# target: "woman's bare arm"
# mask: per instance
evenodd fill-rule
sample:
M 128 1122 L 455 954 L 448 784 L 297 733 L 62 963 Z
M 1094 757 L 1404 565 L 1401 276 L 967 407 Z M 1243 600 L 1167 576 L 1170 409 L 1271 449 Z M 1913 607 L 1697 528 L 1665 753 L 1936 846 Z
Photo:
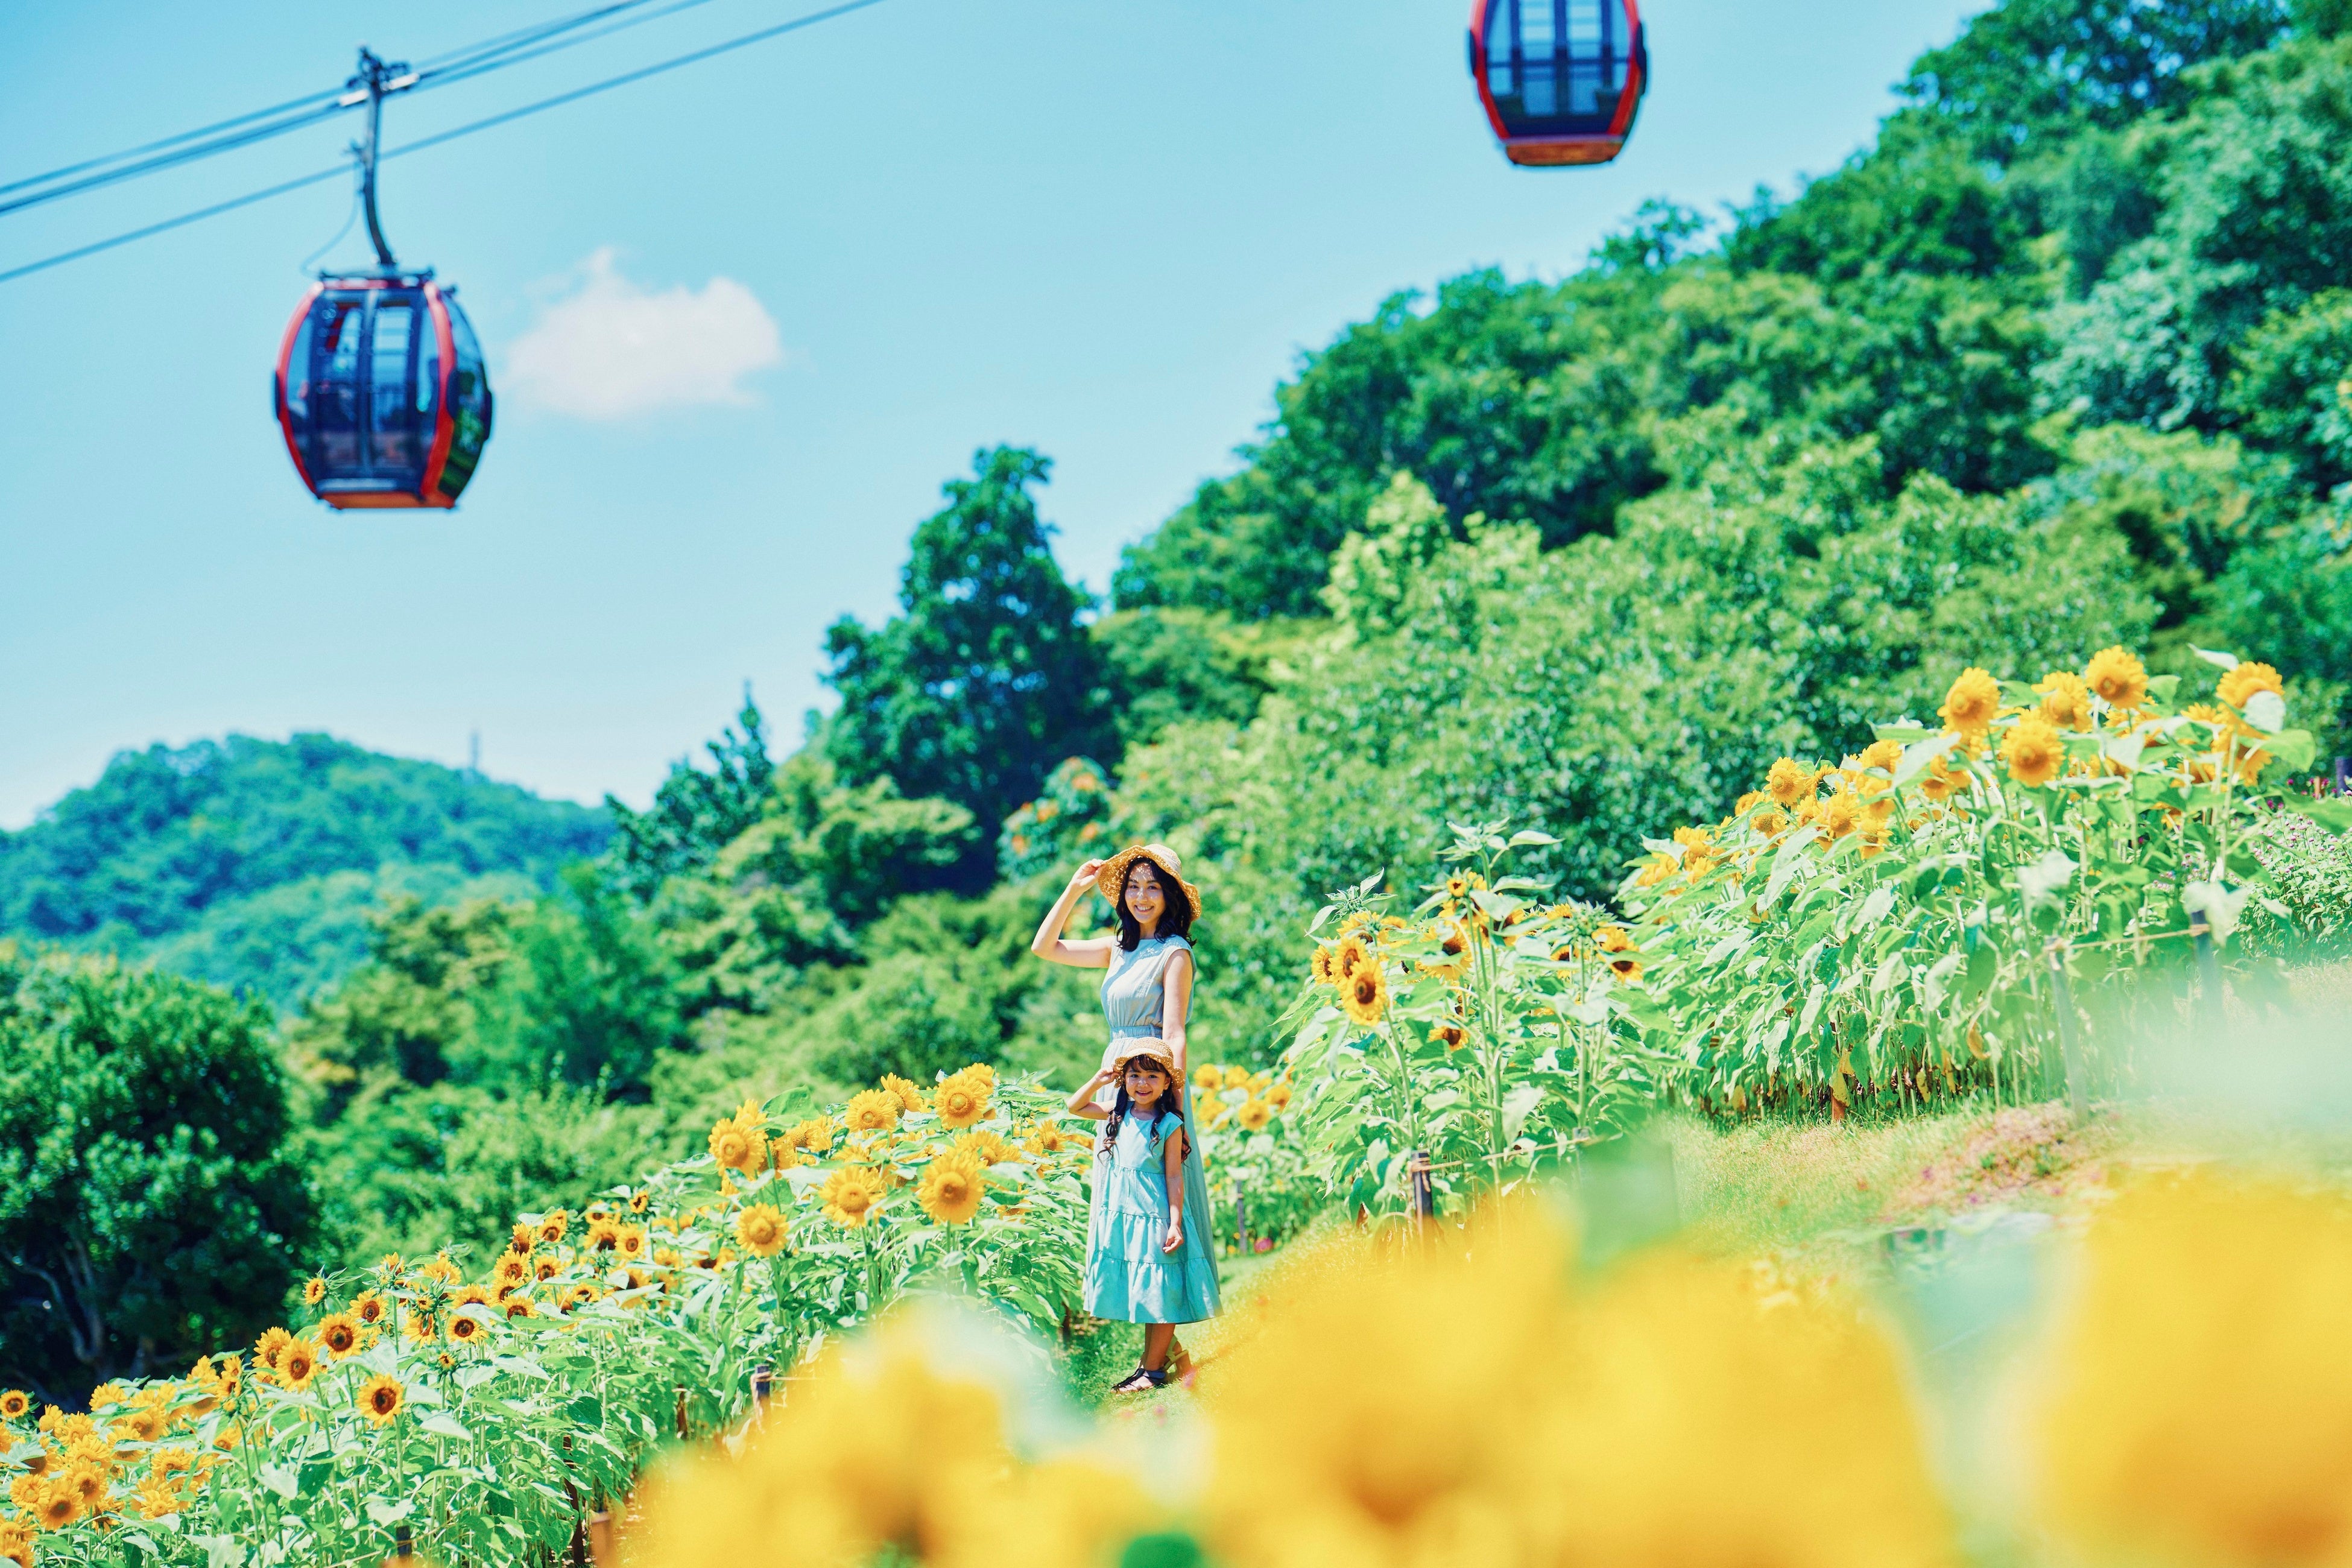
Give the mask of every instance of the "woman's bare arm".
M 1175 1074 L 1180 1086 L 1187 1071 L 1186 1028 L 1194 972 L 1190 952 L 1181 948 L 1169 954 L 1162 972 L 1163 994 L 1161 1037 L 1172 1053 Z
M 1110 938 L 1084 939 L 1076 942 L 1065 941 L 1061 933 L 1076 905 L 1091 887 L 1103 862 L 1089 859 L 1077 870 L 1041 924 L 1031 944 L 1031 953 L 1048 962 L 1076 967 L 1099 968 L 1108 967 L 1115 941 Z

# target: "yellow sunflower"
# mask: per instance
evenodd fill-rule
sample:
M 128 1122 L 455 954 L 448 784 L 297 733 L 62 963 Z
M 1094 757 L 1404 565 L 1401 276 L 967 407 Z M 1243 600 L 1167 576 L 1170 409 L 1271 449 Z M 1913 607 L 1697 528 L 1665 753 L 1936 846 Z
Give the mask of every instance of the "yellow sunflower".
M 1223 1079 L 1222 1068 L 1213 1065 L 1204 1064 L 1195 1069 L 1192 1075 L 1192 1088 L 1203 1093 L 1215 1091 L 1221 1087 Z
M 1360 937 L 1351 933 L 1341 938 L 1336 945 L 1333 955 L 1333 967 L 1342 988 L 1360 968 L 1376 965 L 1370 946 Z
M 447 1336 L 452 1342 L 462 1343 L 477 1342 L 487 1336 L 487 1324 L 483 1319 L 476 1315 L 478 1309 L 467 1308 L 452 1314 L 448 1326 Z
M 568 1232 L 569 1216 L 565 1210 L 559 1208 L 542 1217 L 538 1228 L 538 1236 L 541 1242 L 547 1245 L 556 1245 L 563 1241 Z
M 1310 973 L 1313 983 L 1322 985 L 1336 986 L 1339 981 L 1335 953 L 1330 944 L 1317 944 L 1310 960 Z
M 1244 1103 L 1236 1113 L 1236 1119 L 1243 1127 L 1253 1132 L 1263 1131 L 1272 1119 L 1275 1108 L 1264 1098 L 1253 1098 Z
M 878 1131 L 894 1128 L 898 1123 L 903 1109 L 899 1097 L 889 1089 L 872 1089 L 857 1093 L 850 1099 L 844 1115 L 845 1129 L 852 1133 Z
M 878 1173 L 861 1166 L 844 1166 L 830 1173 L 820 1194 L 825 1215 L 837 1224 L 849 1226 L 862 1226 L 884 1194 L 884 1185 Z
M 643 1226 L 631 1225 L 620 1227 L 613 1250 L 625 1260 L 634 1260 L 644 1257 L 648 1245 L 647 1233 Z
M 357 1402 L 361 1413 L 372 1423 L 379 1426 L 390 1424 L 397 1415 L 404 1402 L 404 1389 L 397 1379 L 388 1374 L 379 1374 L 367 1382 L 359 1392 Z
M 271 1327 L 256 1341 L 255 1352 L 255 1364 L 276 1371 L 287 1345 L 292 1342 L 293 1335 L 282 1327 Z
M 1437 941 L 1442 957 L 1419 961 L 1418 965 L 1423 972 L 1447 978 L 1457 977 L 1466 970 L 1470 963 L 1469 952 L 1472 940 L 1469 931 L 1460 921 L 1449 917 L 1440 921 L 1430 933 Z
M 2265 663 L 2250 662 L 2240 664 L 2223 675 L 2219 684 L 2218 695 L 2221 700 L 2234 709 L 2242 710 L 2255 693 L 2264 691 L 2284 698 L 2283 679 L 2274 668 Z
M 879 1082 L 880 1089 L 895 1097 L 903 1111 L 910 1112 L 924 1110 L 925 1099 L 919 1087 L 910 1079 L 893 1074 L 885 1074 Z
M 30 1409 L 29 1396 L 23 1391 L 11 1389 L 0 1393 L 0 1417 L 13 1421 L 22 1418 Z
M 2147 674 L 2140 659 L 2117 645 L 2095 653 L 2083 677 L 2087 687 L 2113 709 L 2122 710 L 2136 710 L 2146 702 L 2147 692 Z
M 988 1112 L 989 1089 L 971 1079 L 959 1073 L 941 1082 L 936 1090 L 935 1102 L 942 1125 L 951 1130 L 961 1130 L 984 1119 Z
M 327 1357 L 341 1359 L 352 1353 L 362 1346 L 362 1326 L 348 1313 L 339 1312 L 323 1319 L 312 1331 L 316 1342 Z
M 24 1506 L 42 1529 L 54 1532 L 64 1530 L 82 1516 L 82 1501 L 68 1477 L 52 1477 L 43 1482 L 33 1500 Z
M 737 1238 L 754 1256 L 763 1258 L 773 1258 L 784 1249 L 787 1238 L 786 1217 L 772 1205 L 763 1203 L 750 1205 L 739 1215 L 735 1229 Z
M 1900 760 L 1902 748 L 1898 742 L 1892 740 L 1879 740 L 1863 751 L 1854 760 L 1854 766 L 1859 770 L 1881 769 L 1891 774 Z
M 402 1323 L 402 1336 L 414 1345 L 424 1346 L 435 1342 L 439 1337 L 438 1326 L 433 1314 L 426 1310 L 412 1309 L 404 1313 Z
M 352 1300 L 350 1310 L 364 1325 L 373 1326 L 382 1322 L 387 1317 L 387 1304 L 380 1294 L 373 1289 L 362 1292 Z
M 948 1225 L 966 1224 L 979 1213 L 987 1183 L 980 1163 L 968 1152 L 951 1152 L 934 1157 L 927 1169 L 918 1192 L 918 1203 L 936 1222 Z
M 532 1266 L 530 1260 L 525 1256 L 509 1251 L 501 1255 L 492 1271 L 491 1279 L 498 1283 L 513 1284 L 520 1283 L 530 1278 Z
M 279 1380 L 286 1387 L 299 1392 L 308 1387 L 319 1370 L 320 1363 L 319 1351 L 309 1339 L 295 1336 L 289 1339 L 278 1358 L 276 1368 Z
M 709 1150 L 722 1169 L 753 1174 L 767 1164 L 767 1142 L 764 1131 L 756 1126 L 747 1126 L 732 1117 L 722 1119 L 714 1124 L 708 1140 Z
M 1265 1090 L 1265 1098 L 1278 1110 L 1288 1107 L 1293 1095 L 1292 1088 L 1286 1080 L 1277 1080 Z
M 1785 808 L 1794 807 L 1801 800 L 1810 797 L 1813 791 L 1815 776 L 1813 771 L 1790 758 L 1782 757 L 1772 763 L 1768 773 L 1765 790 L 1776 803 Z
M 2090 689 L 2081 678 L 2069 671 L 2052 670 L 2032 689 L 2042 697 L 2039 713 L 2044 721 L 2061 731 L 2083 731 L 2091 728 Z
M 1350 1019 L 1360 1026 L 1369 1027 L 1378 1023 L 1387 1006 L 1388 995 L 1382 973 L 1377 965 L 1366 965 L 1356 970 L 1343 984 L 1341 994 L 1343 1008 Z
M 2000 754 L 2013 781 L 2029 787 L 2040 787 L 2051 782 L 2063 770 L 2065 759 L 2064 744 L 2055 726 L 2037 714 L 2029 714 L 2011 727 L 2001 744 Z
M 954 1152 L 971 1155 L 983 1166 L 1020 1162 L 1020 1148 L 992 1129 L 976 1128 L 960 1136 L 952 1146 Z
M 1997 681 L 1982 668 L 1969 667 L 1954 681 L 1938 713 L 1948 727 L 1965 735 L 1982 735 L 1989 728 L 2000 707 L 2000 692 Z

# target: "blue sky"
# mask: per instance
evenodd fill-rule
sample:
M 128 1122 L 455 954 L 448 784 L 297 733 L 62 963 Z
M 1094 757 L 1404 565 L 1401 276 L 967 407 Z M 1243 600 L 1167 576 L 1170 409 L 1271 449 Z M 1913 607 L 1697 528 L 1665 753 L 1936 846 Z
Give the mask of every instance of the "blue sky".
M 1911 58 L 1953 35 L 1972 0 L 1658 0 L 1646 10 L 1657 79 L 1626 155 L 1601 171 L 1517 172 L 1494 151 L 1467 80 L 1455 0 L 888 0 L 868 11 L 390 163 L 385 223 L 402 258 L 453 280 L 488 346 L 500 398 L 496 437 L 457 513 L 332 513 L 300 489 L 267 411 L 268 372 L 309 256 L 346 219 L 349 191 L 333 182 L 0 288 L 0 827 L 17 827 L 126 745 L 320 728 L 382 750 L 462 763 L 477 731 L 485 771 L 557 796 L 638 800 L 729 717 L 745 679 L 788 741 L 814 703 L 824 626 L 891 610 L 908 531 L 984 443 L 1034 444 L 1057 464 L 1044 501 L 1066 568 L 1092 584 L 1267 418 L 1276 380 L 1386 295 L 1482 265 L 1559 277 L 1650 195 L 1709 208 L 1832 168 L 1866 140 Z M 562 13 L 561 0 L 357 5 L 100 0 L 0 8 L 0 180 L 14 179 L 339 82 L 358 43 L 419 58 Z M 331 163 L 353 131 L 348 121 L 0 220 L 0 268 Z M 390 145 L 813 9 L 808 0 L 714 0 L 692 12 L 390 108 Z M 330 259 L 363 259 L 356 228 Z

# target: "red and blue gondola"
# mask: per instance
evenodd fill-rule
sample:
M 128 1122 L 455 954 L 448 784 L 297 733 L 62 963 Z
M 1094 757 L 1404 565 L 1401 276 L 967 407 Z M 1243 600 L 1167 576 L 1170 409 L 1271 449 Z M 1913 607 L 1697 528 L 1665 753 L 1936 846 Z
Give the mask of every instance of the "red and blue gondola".
M 1536 167 L 1601 164 L 1617 157 L 1632 130 L 1649 77 L 1646 44 L 1636 0 L 1473 0 L 1469 36 L 1470 68 L 1494 133 L 1512 163 Z
M 436 284 L 428 271 L 323 278 L 299 306 L 282 341 L 274 389 L 275 411 L 298 472 L 314 495 L 334 508 L 452 508 L 475 472 L 490 431 L 492 401 L 481 349 L 451 289 Z

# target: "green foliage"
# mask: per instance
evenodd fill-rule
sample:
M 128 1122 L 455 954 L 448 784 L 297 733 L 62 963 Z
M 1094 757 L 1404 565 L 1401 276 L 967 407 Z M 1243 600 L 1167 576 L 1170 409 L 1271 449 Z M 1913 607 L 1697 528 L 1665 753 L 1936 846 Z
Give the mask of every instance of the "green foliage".
M 192 982 L 100 960 L 31 955 L 0 942 L 0 1381 L 71 1397 L 107 1377 L 150 1375 L 257 1331 L 278 1308 L 313 1236 L 313 1199 L 288 1147 L 287 1087 L 263 1008 Z
M 2047 138 L 2087 126 L 2110 128 L 2179 102 L 2189 91 L 2182 72 L 2198 62 L 2242 56 L 2272 46 L 2289 21 L 2290 7 L 2277 0 L 2169 0 L 2158 5 L 2139 0 L 2008 0 L 1972 19 L 1955 44 L 1926 53 L 1912 68 L 1904 94 L 1964 133 L 1971 156 L 2006 163 L 2036 147 Z
M 1105 836 L 1109 814 L 1109 784 L 1107 771 L 1089 758 L 1073 757 L 1061 762 L 1047 776 L 1037 798 L 1024 804 L 1006 818 L 997 847 L 1000 869 L 1006 878 L 1018 880 L 1057 867 L 1066 868 L 1106 852 Z
M 1049 461 L 1031 451 L 999 447 L 976 455 L 974 478 L 946 484 L 947 506 L 916 528 L 900 592 L 901 613 L 877 630 L 845 616 L 827 632 L 828 680 L 842 700 L 824 732 L 824 751 L 850 783 L 862 785 L 887 775 L 908 795 L 943 797 L 970 812 L 977 824 L 999 823 L 1066 755 L 1106 753 L 1113 740 L 1101 658 L 1079 621 L 1086 597 L 1061 574 L 1029 490 L 1049 473 Z M 987 885 L 991 846 L 976 835 L 955 881 L 969 889 Z
M 514 927 L 498 984 L 483 990 L 474 1000 L 474 1028 L 451 1052 L 450 1068 L 462 1080 L 499 1084 L 569 1082 L 637 1099 L 647 1090 L 658 1054 L 685 1044 L 676 999 L 674 962 L 625 902 L 585 866 L 565 872 L 565 898 L 541 902 L 533 919 Z
M 722 848 L 761 818 L 776 772 L 767 748 L 762 717 L 747 687 L 738 731 L 730 727 L 707 747 L 714 766 L 706 773 L 684 759 L 674 762 L 648 812 L 640 815 L 608 795 L 605 804 L 615 823 L 612 856 L 617 883 L 640 900 L 651 897 L 667 877 L 695 873 L 708 867 Z
M 1369 537 L 1334 574 L 1335 630 L 1293 684 L 1248 727 L 1192 726 L 1130 757 L 1122 795 L 1138 829 L 1207 853 L 1219 867 L 1208 952 L 1234 953 L 1234 963 L 1203 966 L 1202 993 L 1260 1040 L 1292 987 L 1299 930 L 1321 890 L 1435 856 L 1434 822 L 1495 820 L 1509 810 L 1559 826 L 1559 842 L 1535 852 L 1530 870 L 1588 900 L 1606 897 L 1645 829 L 1721 814 L 1778 753 L 1858 747 L 1880 712 L 1930 713 L 1955 668 L 1994 649 L 2021 668 L 2068 664 L 2081 647 L 2139 640 L 2153 616 L 2126 543 L 2111 521 L 2093 513 L 1964 495 L 1924 478 L 1887 501 L 1870 447 L 1798 448 L 1735 440 L 1707 458 L 1708 430 L 1697 423 L 1684 433 L 1695 479 L 1631 509 L 1620 537 L 1544 552 L 1530 529 L 1482 527 L 1398 576 L 1369 569 L 1394 536 Z
M 337 872 L 416 877 L 418 892 L 504 873 L 546 888 L 564 863 L 598 853 L 608 832 L 603 814 L 431 763 L 383 756 L 322 734 L 299 734 L 282 743 L 243 737 L 118 753 L 96 784 L 69 793 L 26 830 L 0 837 L 0 930 L 44 940 L 142 953 L 175 938 L 173 955 L 221 983 L 263 984 L 281 1003 L 340 970 L 364 942 L 364 905 L 357 882 L 316 882 Z M 289 965 L 270 951 L 278 933 L 299 941 L 319 959 Z M 420 868 L 416 873 L 383 873 L 383 868 Z
M 370 1261 L 391 1251 L 417 1257 L 453 1247 L 477 1258 L 496 1256 L 517 1214 L 559 1206 L 580 1207 L 594 1194 L 638 1175 L 656 1149 L 647 1146 L 647 1115 L 638 1108 L 607 1103 L 599 1093 L 558 1083 L 499 1090 L 451 1082 L 415 1090 L 378 1077 L 349 1102 L 337 1121 L 310 1137 L 308 1150 L 341 1258 Z

